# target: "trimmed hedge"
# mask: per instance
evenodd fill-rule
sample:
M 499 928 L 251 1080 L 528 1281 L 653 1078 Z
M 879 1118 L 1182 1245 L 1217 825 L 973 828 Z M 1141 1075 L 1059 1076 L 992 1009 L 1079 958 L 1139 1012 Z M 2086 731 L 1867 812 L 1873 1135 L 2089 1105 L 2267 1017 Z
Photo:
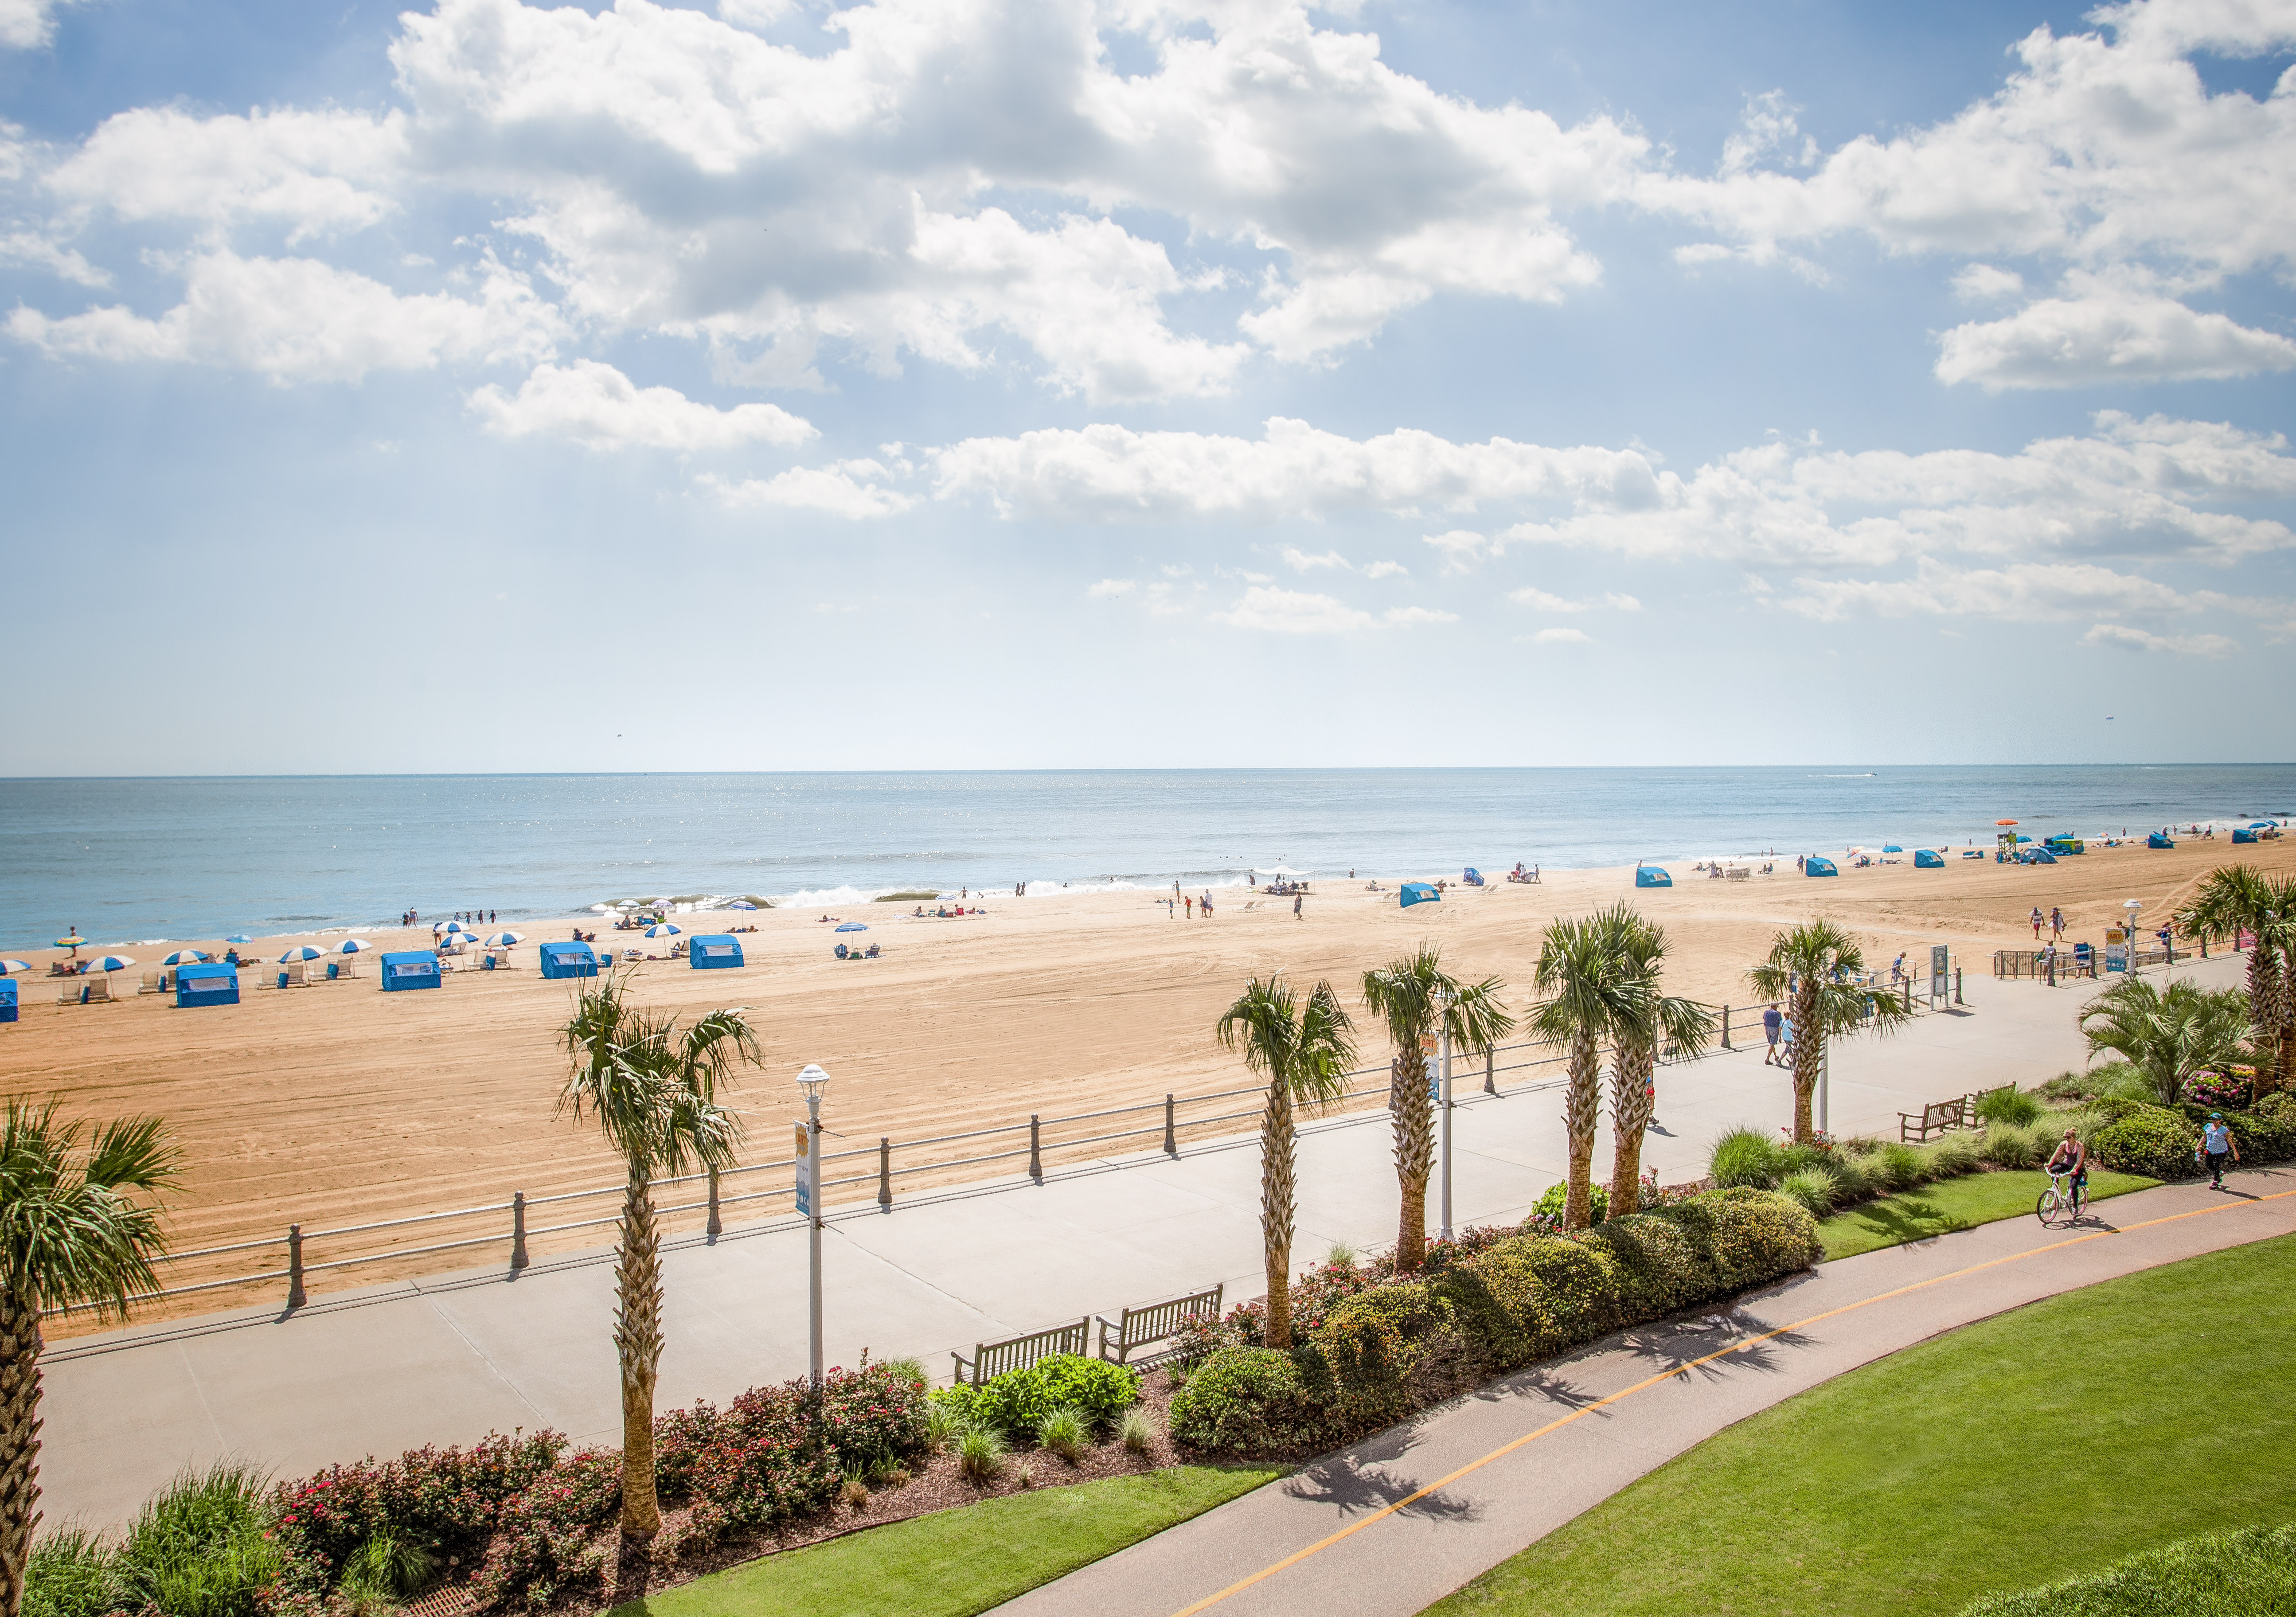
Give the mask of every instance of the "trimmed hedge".
M 1500 1240 L 1431 1276 L 1379 1285 L 1338 1302 L 1289 1356 L 1237 1345 L 1217 1350 L 1173 1399 L 1170 1426 L 1176 1438 L 1201 1450 L 1241 1455 L 1330 1445 L 1386 1424 L 1467 1385 L 1562 1352 L 1608 1334 L 1782 1277 L 1815 1263 L 1822 1252 L 1812 1217 L 1789 1199 L 1767 1191 L 1736 1188 L 1707 1193 L 1668 1207 L 1610 1221 L 1573 1235 L 1520 1235 Z
M 1044 1418 L 1061 1409 L 1074 1409 L 1096 1434 L 1109 1430 L 1138 1396 L 1138 1371 L 1091 1357 L 1062 1354 L 1047 1357 L 1029 1367 L 996 1376 L 984 1385 L 958 1384 L 930 1393 L 932 1404 L 949 1409 L 966 1426 L 993 1430 L 1014 1445 L 1035 1443 Z
M 2132 1104 L 2117 1119 L 2097 1132 L 2090 1144 L 2096 1160 L 2103 1166 L 2163 1180 L 2191 1177 L 2196 1170 L 2197 1130 L 2180 1115 L 2161 1108 Z

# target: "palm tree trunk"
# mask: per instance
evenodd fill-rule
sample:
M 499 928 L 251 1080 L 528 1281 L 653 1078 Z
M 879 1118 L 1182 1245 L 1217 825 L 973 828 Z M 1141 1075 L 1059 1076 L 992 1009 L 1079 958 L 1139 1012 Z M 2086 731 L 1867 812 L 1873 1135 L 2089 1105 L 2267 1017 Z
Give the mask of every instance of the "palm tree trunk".
M 650 1194 L 650 1175 L 644 1164 L 633 1160 L 628 1168 L 616 1272 L 617 1313 L 614 1338 L 619 1367 L 623 1425 L 621 1537 L 622 1559 L 617 1595 L 631 1598 L 628 1579 L 642 1574 L 647 1544 L 660 1528 L 653 1448 L 653 1401 L 662 1343 L 660 1323 L 662 1291 L 658 1229 Z
M 42 1334 L 37 1298 L 0 1287 L 0 1617 L 20 1617 L 29 1553 L 39 1521 L 37 1473 Z
M 1622 1046 L 1615 1052 L 1611 1091 L 1611 1117 L 1614 1134 L 1614 1161 L 1608 1205 L 1608 1217 L 1614 1219 L 1638 1211 L 1643 1136 L 1651 1120 L 1650 1075 L 1654 1068 L 1654 1052 L 1645 1046 Z
M 1796 1143 L 1811 1143 L 1815 1136 L 1811 1103 L 1824 1060 L 1825 1033 L 1819 1019 L 1820 985 L 1806 979 L 1800 986 L 1796 997 L 1794 1022 L 1794 1050 L 1792 1079 L 1794 1094 L 1793 1137 Z
M 1423 1262 L 1425 1247 L 1426 1192 L 1432 1169 L 1434 1146 L 1433 1111 L 1425 1075 L 1426 1055 L 1415 1047 L 1398 1053 L 1391 1066 L 1390 1108 L 1394 1136 L 1394 1157 L 1400 1189 L 1399 1225 L 1393 1264 L 1398 1274 L 1416 1271 Z
M 2268 1045 L 2259 1046 L 2259 1095 L 2267 1088 L 2261 1063 L 2264 1059 L 2271 1060 L 2273 1070 L 2269 1088 L 2284 1086 L 2296 1068 L 2296 975 L 2292 975 L 2290 959 L 2281 956 L 2274 960 L 2273 984 L 2274 1035 Z
M 1568 1137 L 1569 1162 L 1563 1223 L 1565 1231 L 1586 1227 L 1591 1221 L 1591 1167 L 1599 1110 L 1600 1090 L 1599 1049 L 1591 1033 L 1581 1032 L 1574 1037 L 1569 1064 L 1569 1084 L 1564 1117 Z
M 2282 1059 L 2281 1019 L 2282 976 L 2273 952 L 2259 940 L 2251 948 L 2245 975 L 2259 1092 L 2277 1087 L 2286 1068 Z
M 1262 1129 L 1263 1188 L 1262 1219 L 1267 1293 L 1266 1346 L 1286 1350 L 1292 1346 L 1292 1321 L 1288 1280 L 1296 1207 L 1296 1162 L 1291 1099 L 1284 1076 L 1272 1076 Z

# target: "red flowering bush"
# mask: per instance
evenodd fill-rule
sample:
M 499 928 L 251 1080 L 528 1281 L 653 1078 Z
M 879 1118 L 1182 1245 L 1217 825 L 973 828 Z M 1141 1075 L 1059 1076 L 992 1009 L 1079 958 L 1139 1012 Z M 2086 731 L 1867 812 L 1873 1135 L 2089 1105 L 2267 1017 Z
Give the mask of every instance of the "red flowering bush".
M 615 1449 L 584 1450 L 559 1463 L 502 1509 L 497 1522 L 498 1536 L 472 1586 L 480 1606 L 548 1606 L 564 1590 L 601 1581 L 607 1551 L 598 1537 L 615 1519 L 620 1508 L 620 1454 Z

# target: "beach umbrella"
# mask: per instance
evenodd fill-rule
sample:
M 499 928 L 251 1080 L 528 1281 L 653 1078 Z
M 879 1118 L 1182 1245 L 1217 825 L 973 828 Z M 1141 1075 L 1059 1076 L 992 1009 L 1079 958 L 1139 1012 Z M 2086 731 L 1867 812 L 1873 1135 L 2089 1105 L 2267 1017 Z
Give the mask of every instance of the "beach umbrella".
M 1896 853 L 1902 852 L 1903 849 L 1898 845 L 1893 844 L 1885 844 L 1881 850 L 1884 853 Z
M 115 955 L 106 955 L 91 959 L 91 969 L 108 973 L 127 969 L 137 964 L 131 958 Z
M 2251 823 L 2250 829 L 2276 828 L 2276 822 L 2266 820 L 2259 820 Z
M 86 947 L 89 941 L 75 933 L 54 940 L 54 947 L 63 947 L 75 952 L 78 947 Z
M 434 923 L 434 935 L 442 934 L 462 934 L 468 935 L 468 929 L 456 920 L 443 923 Z
M 644 937 L 652 938 L 659 936 L 672 936 L 681 934 L 683 928 L 673 923 L 663 922 L 646 928 L 643 933 Z
M 174 951 L 164 956 L 160 963 L 163 966 L 176 967 L 187 964 L 207 963 L 212 958 L 208 952 L 194 948 Z
M 838 932 L 849 932 L 869 930 L 865 924 L 856 922 L 846 922 L 836 926 L 833 930 Z
M 757 906 L 745 900 L 737 900 L 729 904 L 727 907 L 734 910 L 752 911 L 756 910 Z
M 232 934 L 224 940 L 234 945 L 252 942 L 251 936 L 245 934 Z
M 324 951 L 314 946 L 305 945 L 293 947 L 279 956 L 279 964 L 288 964 L 297 962 L 307 962 L 323 957 Z
M 348 955 L 370 950 L 376 947 L 371 940 L 357 938 L 350 938 L 346 940 L 338 946 L 338 952 Z
M 486 948 L 504 948 L 523 940 L 526 935 L 513 931 L 503 931 L 490 935 L 482 940 Z
M 8 975 L 29 972 L 31 968 L 29 962 L 15 959 L 0 959 L 0 975 Z
M 2016 826 L 2021 822 L 2013 818 L 1997 819 L 1995 823 L 1997 826 Z

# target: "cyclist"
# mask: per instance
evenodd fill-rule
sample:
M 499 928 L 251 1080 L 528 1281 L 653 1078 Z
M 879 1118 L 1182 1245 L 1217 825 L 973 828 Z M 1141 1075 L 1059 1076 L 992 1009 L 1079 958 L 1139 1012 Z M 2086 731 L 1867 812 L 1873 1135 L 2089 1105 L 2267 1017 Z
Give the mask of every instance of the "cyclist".
M 2065 1176 L 2069 1180 L 2073 1217 L 2077 1219 L 2087 1181 L 2086 1149 L 2074 1130 L 2069 1128 L 2049 1160 L 2046 1170 L 2053 1176 Z

